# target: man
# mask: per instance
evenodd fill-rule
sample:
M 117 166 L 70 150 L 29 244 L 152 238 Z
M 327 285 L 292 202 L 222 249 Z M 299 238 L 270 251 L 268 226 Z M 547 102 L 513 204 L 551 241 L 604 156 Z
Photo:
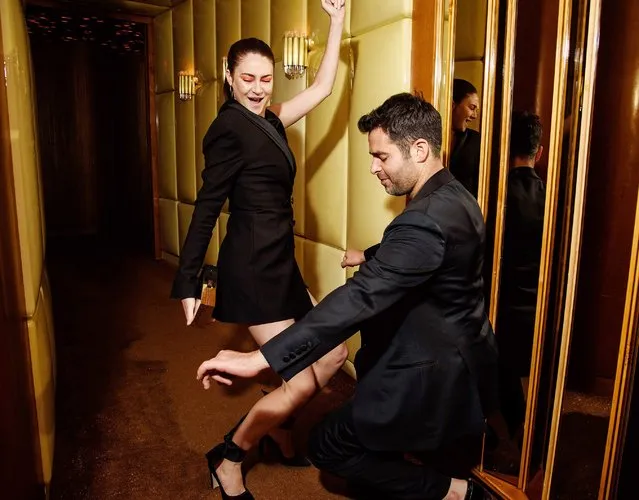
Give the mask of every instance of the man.
M 540 144 L 542 135 L 542 126 L 539 116 L 526 112 L 515 112 L 512 117 L 510 143 L 510 167 L 508 179 L 502 260 L 500 295 L 496 327 L 500 356 L 500 386 L 503 414 L 508 424 L 511 437 L 521 439 L 525 414 L 525 400 L 520 378 L 529 376 L 536 314 L 537 295 L 543 231 L 545 202 L 545 185 L 534 169 L 544 150 Z
M 316 466 L 376 492 L 372 498 L 423 499 L 450 499 L 479 498 L 482 490 L 475 482 L 454 478 L 442 468 L 450 453 L 462 451 L 462 439 L 482 436 L 485 412 L 493 410 L 495 398 L 496 351 L 493 332 L 485 314 L 482 279 L 484 228 L 482 215 L 475 200 L 440 162 L 441 120 L 439 113 L 419 96 L 399 93 L 359 120 L 359 130 L 368 134 L 370 153 L 373 157 L 371 169 L 389 194 L 412 197 L 405 210 L 386 228 L 381 244 L 367 250 L 358 272 L 345 285 L 332 292 L 304 318 L 253 353 L 222 352 L 198 368 L 198 377 L 208 389 L 211 379 L 230 385 L 228 374 L 250 378 L 270 366 L 287 381 L 361 328 L 362 345 L 355 362 L 359 380 L 353 400 L 332 414 L 314 430 L 309 440 L 309 457 Z M 351 250 L 342 265 L 354 264 Z M 408 453 L 423 461 L 419 464 L 405 458 Z

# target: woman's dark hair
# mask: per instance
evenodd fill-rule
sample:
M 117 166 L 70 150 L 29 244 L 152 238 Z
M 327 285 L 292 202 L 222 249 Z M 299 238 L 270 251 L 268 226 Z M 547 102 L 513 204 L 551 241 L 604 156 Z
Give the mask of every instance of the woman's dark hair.
M 421 94 L 400 93 L 392 96 L 385 101 L 382 105 L 360 118 L 358 122 L 358 127 L 361 133 L 368 133 L 377 128 L 381 128 L 398 147 L 406 158 L 409 154 L 410 148 L 414 141 L 421 138 L 426 140 L 435 156 L 439 159 L 442 141 L 442 126 L 440 114 L 431 104 L 424 100 Z
M 245 38 L 238 41 L 231 45 L 227 57 L 227 66 L 231 75 L 242 58 L 251 53 L 258 54 L 269 59 L 274 64 L 275 59 L 272 50 L 268 44 L 261 40 L 256 38 Z M 231 88 L 226 79 L 226 75 L 223 75 L 224 81 L 224 86 L 223 86 L 225 98 L 228 100 L 232 99 L 232 93 Z
M 478 93 L 474 85 L 467 81 L 462 79 L 454 79 L 453 84 L 453 94 L 452 99 L 455 104 L 459 104 L 466 96 Z

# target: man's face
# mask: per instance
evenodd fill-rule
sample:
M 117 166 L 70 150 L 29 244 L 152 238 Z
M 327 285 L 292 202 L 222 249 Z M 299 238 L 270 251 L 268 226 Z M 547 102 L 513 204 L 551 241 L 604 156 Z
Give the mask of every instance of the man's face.
M 479 110 L 479 99 L 478 94 L 474 93 L 465 96 L 458 104 L 453 102 L 452 111 L 452 127 L 454 131 L 465 132 L 469 124 L 477 118 Z
M 419 169 L 411 157 L 412 156 L 405 157 L 399 148 L 388 136 L 381 128 L 377 128 L 368 133 L 369 152 L 373 158 L 370 170 L 372 174 L 376 175 L 388 194 L 398 196 L 409 194 L 417 183 L 419 175 Z

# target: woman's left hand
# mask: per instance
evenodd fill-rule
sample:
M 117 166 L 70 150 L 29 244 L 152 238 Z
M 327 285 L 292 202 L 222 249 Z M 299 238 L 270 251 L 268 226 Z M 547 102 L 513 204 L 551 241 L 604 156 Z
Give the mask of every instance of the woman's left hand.
M 328 13 L 331 18 L 331 20 L 343 22 L 345 13 L 345 0 L 321 0 L 323 10 Z

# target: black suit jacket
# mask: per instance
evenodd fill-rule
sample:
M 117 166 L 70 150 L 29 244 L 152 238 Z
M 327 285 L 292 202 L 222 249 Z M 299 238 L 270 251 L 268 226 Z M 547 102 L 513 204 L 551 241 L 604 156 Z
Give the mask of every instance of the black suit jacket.
M 368 259 L 345 285 L 335 290 L 301 320 L 264 345 L 261 350 L 271 366 L 287 381 L 361 328 L 362 346 L 356 358 L 358 381 L 353 403 L 353 416 L 358 438 L 372 450 L 430 451 L 452 439 L 482 432 L 485 412 L 492 411 L 496 401 L 496 351 L 493 332 L 485 313 L 482 276 L 484 239 L 484 221 L 477 202 L 445 168 L 434 175 L 405 209 L 386 229 L 380 245 L 367 251 Z

